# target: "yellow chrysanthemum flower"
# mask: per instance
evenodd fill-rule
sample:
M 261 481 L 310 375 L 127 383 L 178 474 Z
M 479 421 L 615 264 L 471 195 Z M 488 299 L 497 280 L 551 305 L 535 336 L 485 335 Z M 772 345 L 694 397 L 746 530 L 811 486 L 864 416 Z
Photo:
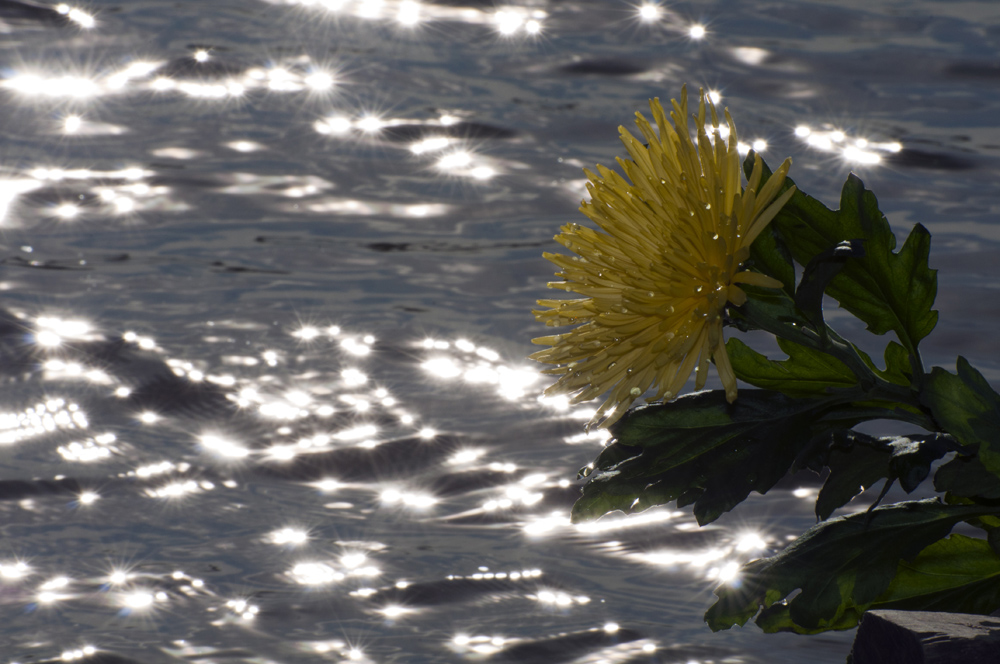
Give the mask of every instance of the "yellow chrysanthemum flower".
M 647 146 L 622 127 L 618 128 L 631 159 L 616 159 L 626 177 L 598 164 L 597 174 L 585 169 L 591 201 L 582 203 L 581 211 L 600 227 L 600 231 L 570 223 L 554 238 L 577 256 L 544 254 L 562 270 L 555 274 L 565 280 L 547 285 L 584 296 L 573 300 L 540 300 L 536 318 L 551 326 L 579 325 L 568 333 L 534 339 L 534 343 L 550 346 L 530 358 L 559 366 L 542 372 L 562 376 L 545 394 L 570 393 L 574 404 L 610 392 L 590 423 L 607 426 L 619 418 L 637 398 L 654 385 L 657 391 L 647 402 L 673 399 L 695 370 L 697 390 L 704 386 L 709 362 L 713 358 L 730 403 L 737 397 L 736 379 L 725 348 L 722 330 L 726 302 L 741 306 L 747 298 L 739 283 L 778 288 L 779 281 L 759 273 L 740 270 L 751 244 L 793 194 L 794 187 L 778 196 L 791 163 L 788 159 L 761 188 L 762 164 L 758 155 L 746 188 L 742 190 L 736 130 L 728 110 L 724 111 L 729 135 L 725 137 L 715 106 L 701 93 L 693 140 L 688 125 L 686 86 L 679 102 L 672 100 L 671 124 L 657 98 L 649 102 L 659 135 L 639 112 L 635 121 Z

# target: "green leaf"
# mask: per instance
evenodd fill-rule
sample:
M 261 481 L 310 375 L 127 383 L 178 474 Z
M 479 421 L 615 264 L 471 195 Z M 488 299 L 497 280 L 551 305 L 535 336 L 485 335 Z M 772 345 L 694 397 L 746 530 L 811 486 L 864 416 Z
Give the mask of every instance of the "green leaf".
M 781 238 L 768 226 L 751 245 L 749 266 L 755 270 L 777 279 L 782 282 L 784 291 L 790 296 L 794 295 L 795 287 L 795 271 L 791 255 Z
M 912 561 L 901 561 L 886 591 L 864 609 L 854 606 L 846 609 L 840 622 L 829 627 L 835 629 L 850 629 L 857 623 L 863 610 L 884 609 L 951 612 L 986 615 L 1000 609 L 1000 558 L 986 540 L 968 537 L 960 534 L 953 534 L 926 547 Z M 763 612 L 756 622 L 766 632 L 789 631 L 812 633 L 816 631 L 804 629 L 792 620 L 788 605 L 776 604 Z
M 813 631 L 840 628 L 854 619 L 849 613 L 864 610 L 886 592 L 895 576 L 901 559 L 912 559 L 926 547 L 946 536 L 956 523 L 981 515 L 1000 512 L 1000 508 L 946 505 L 932 499 L 905 502 L 877 508 L 870 512 L 835 518 L 812 527 L 784 550 L 774 556 L 745 563 L 736 582 L 721 586 L 715 591 L 719 599 L 704 616 L 713 630 L 727 629 L 735 624 L 742 625 L 762 608 L 767 609 L 799 588 L 800 593 L 788 603 L 788 619 L 802 630 Z
M 867 257 L 846 265 L 844 271 L 832 282 L 829 294 L 846 309 L 865 322 L 873 333 L 881 334 L 893 329 L 907 348 L 911 350 L 936 327 L 938 313 L 932 309 L 937 291 L 936 271 L 929 268 L 930 233 L 920 224 L 915 225 L 899 252 L 893 252 L 897 241 L 879 208 L 874 194 L 864 188 L 862 181 L 852 174 L 848 179 L 842 191 L 838 231 L 850 237 L 865 238 Z
M 661 502 L 653 496 L 656 487 L 651 483 L 650 478 L 642 476 L 623 475 L 619 470 L 595 472 L 583 489 L 582 494 L 573 505 L 571 515 L 572 522 L 577 523 L 598 518 L 613 511 L 621 511 L 627 514 L 641 510 L 637 506 L 641 500 L 647 507 L 668 502 L 678 496 L 668 497 Z
M 829 403 L 818 399 L 792 399 L 774 391 L 744 389 L 735 403 L 728 404 L 723 391 L 709 391 L 686 395 L 670 403 L 640 408 L 630 412 L 610 428 L 617 441 L 604 450 L 571 515 L 574 521 L 596 518 L 612 510 L 635 512 L 675 500 L 692 505 L 699 524 L 709 523 L 744 500 L 752 490 L 763 494 L 782 478 L 813 436 L 839 424 L 824 423 L 818 415 Z
M 920 392 L 921 403 L 928 407 L 937 423 L 965 445 L 978 446 L 978 458 L 988 471 L 1000 477 L 1000 397 L 978 371 L 971 366 L 965 358 L 960 356 L 957 362 L 957 375 L 936 366 L 925 379 Z
M 779 391 L 791 397 L 814 396 L 827 394 L 830 388 L 848 388 L 858 384 L 858 380 L 849 368 L 831 355 L 781 338 L 777 338 L 778 347 L 788 356 L 788 360 L 774 361 L 750 348 L 735 336 L 726 342 L 726 349 L 737 378 L 757 387 Z
M 891 341 L 887 346 L 884 352 L 884 356 L 886 367 L 884 371 L 874 366 L 874 370 L 883 378 L 888 381 L 901 385 L 910 385 L 912 382 L 912 368 L 909 354 L 905 348 L 895 341 Z
M 970 537 L 956 533 L 927 547 L 913 560 L 901 562 L 895 576 L 886 592 L 877 599 L 875 608 L 952 612 L 976 614 L 988 614 L 1000 608 L 1000 557 L 991 548 L 986 540 Z
M 916 224 L 899 252 L 894 252 L 896 240 L 886 219 L 879 209 L 874 194 L 866 189 L 860 179 L 851 173 L 841 192 L 841 207 L 836 213 L 798 189 L 771 223 L 797 262 L 806 266 L 817 255 L 844 241 L 864 239 L 866 256 L 847 262 L 843 270 L 832 280 L 826 292 L 846 309 L 863 321 L 872 332 L 881 335 L 893 329 L 908 352 L 914 352 L 917 345 L 937 324 L 937 312 L 932 309 L 937 290 L 936 271 L 928 267 L 930 235 L 922 225 Z M 786 178 L 782 191 L 795 184 Z M 771 176 L 770 170 L 765 167 L 764 180 Z

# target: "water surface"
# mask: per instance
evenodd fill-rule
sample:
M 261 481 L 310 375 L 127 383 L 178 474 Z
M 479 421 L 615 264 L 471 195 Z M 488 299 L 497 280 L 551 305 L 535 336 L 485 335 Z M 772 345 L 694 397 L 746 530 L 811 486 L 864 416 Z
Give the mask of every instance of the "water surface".
M 942 324 L 925 343 L 925 361 L 950 367 L 960 352 L 994 381 L 1000 380 L 995 344 L 1000 195 L 999 9 L 992 2 L 709 2 L 648 5 L 580 0 L 501 5 L 472 1 L 314 0 L 53 4 L 0 0 L 0 444 L 2 651 L 8 661 L 181 662 L 647 662 L 678 663 L 843 662 L 852 634 L 764 636 L 753 626 L 712 635 L 701 619 L 715 585 L 744 560 L 771 552 L 810 524 L 815 485 L 800 477 L 702 530 L 686 510 L 666 509 L 574 527 L 567 522 L 580 468 L 605 441 L 582 430 L 589 411 L 537 398 L 545 384 L 525 356 L 542 330 L 528 312 L 554 271 L 542 258 L 560 224 L 578 220 L 584 168 L 622 153 L 615 131 L 652 97 L 676 97 L 683 82 L 715 91 L 735 115 L 742 139 L 775 165 L 791 154 L 799 186 L 834 206 L 840 184 L 852 168 L 873 189 L 897 231 L 920 221 L 933 232 Z M 849 337 L 863 330 L 833 310 L 830 317 Z

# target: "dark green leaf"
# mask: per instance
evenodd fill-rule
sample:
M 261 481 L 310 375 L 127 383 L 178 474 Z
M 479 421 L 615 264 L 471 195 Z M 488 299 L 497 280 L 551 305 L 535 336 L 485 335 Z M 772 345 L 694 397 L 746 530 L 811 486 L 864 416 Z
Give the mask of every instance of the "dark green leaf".
M 812 328 L 811 322 L 802 315 L 795 305 L 794 301 L 784 290 L 742 286 L 748 296 L 747 302 L 737 308 L 729 308 L 733 319 L 732 324 L 742 330 L 761 329 L 805 346 L 813 348 L 821 348 L 821 338 Z
M 707 440 L 718 444 L 768 422 L 817 408 L 816 402 L 788 398 L 782 394 L 765 390 L 742 390 L 737 400 L 730 405 L 721 389 L 684 395 L 671 402 L 640 407 L 629 412 L 609 428 L 617 443 L 624 445 L 647 447 L 658 446 L 669 447 L 670 456 L 686 457 L 701 454 Z
M 987 540 L 988 545 L 995 554 L 1000 555 L 1000 528 L 989 528 Z
M 845 266 L 850 259 L 864 257 L 864 248 L 861 240 L 843 241 L 814 256 L 806 266 L 794 296 L 795 305 L 812 324 L 814 329 L 821 334 L 825 334 L 826 326 L 822 311 L 823 296 L 830 282 Z
M 911 561 L 901 561 L 887 590 L 876 600 L 864 609 L 855 606 L 847 607 L 840 622 L 828 627 L 832 629 L 850 629 L 857 623 L 863 610 L 884 609 L 951 612 L 986 615 L 1000 609 L 1000 558 L 987 541 L 958 534 L 953 534 L 926 547 Z M 803 628 L 792 621 L 788 605 L 776 604 L 763 612 L 756 622 L 765 632 L 790 631 L 809 633 L 817 631 Z
M 840 210 L 833 212 L 815 199 L 799 191 L 794 194 L 771 223 L 797 262 L 806 266 L 817 255 L 846 240 L 864 239 L 866 256 L 848 262 L 825 291 L 845 308 L 866 323 L 869 329 L 878 335 L 894 330 L 908 351 L 915 349 L 919 341 L 934 328 L 938 313 L 932 310 L 937 288 L 936 271 L 927 267 L 931 235 L 917 223 L 899 252 L 894 252 L 896 240 L 872 193 L 852 173 L 843 187 Z M 792 179 L 786 179 L 783 190 L 793 185 Z M 771 173 L 765 166 L 765 180 Z
M 890 467 L 893 477 L 899 480 L 902 488 L 909 494 L 929 476 L 931 464 L 949 452 L 957 449 L 952 437 L 941 434 L 931 434 L 919 436 L 905 437 L 901 436 L 888 439 L 883 439 L 891 450 Z
M 726 342 L 726 349 L 737 378 L 760 388 L 775 390 L 794 397 L 824 395 L 832 388 L 845 388 L 857 385 L 858 381 L 849 368 L 831 355 L 781 338 L 776 339 L 780 349 L 788 356 L 788 360 L 774 361 L 753 350 L 737 338 L 733 337 Z
M 815 512 L 818 519 L 826 521 L 835 510 L 849 502 L 866 489 L 890 475 L 889 465 L 890 455 L 887 451 L 878 449 L 874 446 L 853 444 L 855 438 L 867 435 L 852 432 L 840 432 L 838 442 L 830 452 L 828 463 L 830 473 L 819 493 L 815 507 Z
M 1000 477 L 989 471 L 976 456 L 958 456 L 937 469 L 934 479 L 934 488 L 940 492 L 948 492 L 956 496 L 989 500 L 1000 500 Z
M 931 412 L 938 424 L 965 445 L 978 446 L 978 458 L 988 471 L 1000 477 L 1000 397 L 977 370 L 972 367 L 964 357 L 958 357 L 956 376 L 936 366 L 925 379 L 921 389 L 920 400 Z
M 742 625 L 762 608 L 768 608 L 797 589 L 802 591 L 788 603 L 789 620 L 804 630 L 822 630 L 840 627 L 850 611 L 865 610 L 889 588 L 901 559 L 912 559 L 923 549 L 946 536 L 956 523 L 980 515 L 997 513 L 1000 508 L 946 505 L 932 499 L 899 503 L 874 509 L 870 512 L 832 519 L 814 526 L 784 550 L 774 556 L 744 564 L 736 582 L 724 585 L 715 590 L 719 600 L 706 612 L 706 620 L 713 630 L 727 629 L 735 624 Z
M 952 505 L 984 505 L 990 507 L 1000 507 L 1000 502 L 993 500 L 986 500 L 979 498 L 972 498 L 959 496 L 949 492 L 944 494 L 944 503 Z M 993 531 L 1000 530 L 1000 516 L 988 515 L 984 515 L 965 520 L 969 525 L 983 530 L 992 535 Z M 992 545 L 994 537 L 988 539 Z
M 954 444 L 949 437 L 937 434 L 907 437 L 875 437 L 852 431 L 839 431 L 830 435 L 829 454 L 826 463 L 831 471 L 817 498 L 816 515 L 821 520 L 827 519 L 834 510 L 846 504 L 861 492 L 883 479 L 891 481 L 898 479 L 904 490 L 910 494 L 929 474 L 932 463 L 954 449 Z
M 636 457 L 642 453 L 642 448 L 618 444 L 613 444 L 605 447 L 598 456 L 593 463 L 589 464 L 579 471 L 578 478 L 588 477 L 595 469 L 600 470 L 608 470 L 613 468 L 620 463 L 629 459 Z
M 634 512 L 675 500 L 694 504 L 694 513 L 700 524 L 711 522 L 746 498 L 751 491 L 765 492 L 781 479 L 813 436 L 836 425 L 822 422 L 818 415 L 827 405 L 825 401 L 810 399 L 792 399 L 776 392 L 761 390 L 742 390 L 736 403 L 728 404 L 722 391 L 702 392 L 684 396 L 670 403 L 640 408 L 628 413 L 610 428 L 618 440 L 602 452 L 602 458 L 615 461 L 597 463 L 599 468 L 573 508 L 573 521 L 596 518 L 612 510 Z M 615 450 L 617 446 L 643 449 L 641 454 Z

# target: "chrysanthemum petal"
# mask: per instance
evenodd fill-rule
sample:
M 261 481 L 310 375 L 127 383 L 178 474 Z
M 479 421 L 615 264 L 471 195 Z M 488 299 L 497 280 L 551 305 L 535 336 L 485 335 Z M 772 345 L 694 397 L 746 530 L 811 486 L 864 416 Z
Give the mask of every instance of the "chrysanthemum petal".
M 741 283 L 768 288 L 781 288 L 783 285 L 781 281 L 760 273 L 748 271 L 742 271 L 733 276 L 732 283 Z
M 778 197 L 774 202 L 761 212 L 747 233 L 748 242 L 752 243 L 753 241 L 766 226 L 777 214 L 784 205 L 792 196 L 796 192 L 796 187 L 792 186 Z
M 762 161 L 757 157 L 745 190 L 740 188 L 741 157 L 738 153 L 736 127 L 727 109 L 721 117 L 702 91 L 696 115 L 688 116 L 686 87 L 681 90 L 680 101 L 672 100 L 669 114 L 656 98 L 650 101 L 651 122 L 637 112 L 638 136 L 621 127 L 619 133 L 630 158 L 617 160 L 621 173 L 600 165 L 585 172 L 590 199 L 579 210 L 597 225 L 596 229 L 566 223 L 555 239 L 574 255 L 545 254 L 560 270 L 550 287 L 583 296 L 573 300 L 540 300 L 536 318 L 550 326 L 577 326 L 569 332 L 536 338 L 533 342 L 547 347 L 529 357 L 557 367 L 544 371 L 560 378 L 545 393 L 567 393 L 575 403 L 606 395 L 591 423 L 607 426 L 621 416 L 638 397 L 653 389 L 652 401 L 673 399 L 695 371 L 698 388 L 705 384 L 709 362 L 713 359 L 729 400 L 736 399 L 736 378 L 725 350 L 722 328 L 726 303 L 742 306 L 747 295 L 737 284 L 780 288 L 781 283 L 764 275 L 739 269 L 749 255 L 749 246 L 791 195 L 791 189 L 779 195 L 790 164 L 787 160 L 762 187 Z M 730 131 L 723 140 L 723 125 Z

